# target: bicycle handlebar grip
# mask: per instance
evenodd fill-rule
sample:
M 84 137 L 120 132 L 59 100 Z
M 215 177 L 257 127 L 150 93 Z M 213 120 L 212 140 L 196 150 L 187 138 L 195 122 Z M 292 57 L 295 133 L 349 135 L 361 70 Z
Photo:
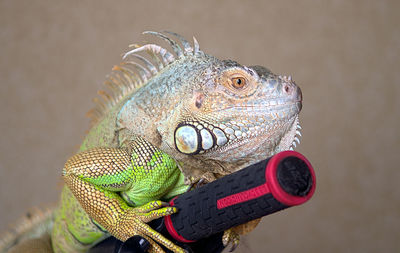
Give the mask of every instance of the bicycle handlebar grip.
M 164 218 L 165 224 L 168 231 L 176 240 L 187 243 L 195 241 L 226 230 L 230 228 L 284 209 L 293 206 L 302 204 L 311 198 L 315 190 L 315 174 L 310 162 L 300 153 L 293 151 L 283 151 L 267 159 L 219 179 L 181 195 L 171 201 L 171 205 L 176 206 L 180 212 Z

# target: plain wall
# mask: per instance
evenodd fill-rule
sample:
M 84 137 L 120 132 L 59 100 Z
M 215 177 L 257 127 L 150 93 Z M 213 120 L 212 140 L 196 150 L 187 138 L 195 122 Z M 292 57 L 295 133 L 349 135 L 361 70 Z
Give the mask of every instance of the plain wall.
M 92 99 L 114 64 L 118 63 L 130 43 L 144 42 L 147 37 L 140 34 L 146 30 L 171 30 L 190 38 L 195 35 L 204 51 L 220 58 L 229 58 L 246 65 L 263 65 L 280 74 L 291 75 L 303 91 L 304 103 L 301 118 L 303 136 L 298 150 L 307 156 L 315 167 L 318 181 L 315 196 L 307 204 L 269 216 L 247 237 L 239 248 L 239 252 L 400 252 L 400 171 L 397 160 L 399 156 L 400 76 L 400 36 L 399 1 L 229 1 L 0 1 L 0 230 L 4 230 L 29 208 L 57 201 L 62 185 L 60 175 L 63 164 L 77 149 L 89 125 L 85 113 L 93 107 Z

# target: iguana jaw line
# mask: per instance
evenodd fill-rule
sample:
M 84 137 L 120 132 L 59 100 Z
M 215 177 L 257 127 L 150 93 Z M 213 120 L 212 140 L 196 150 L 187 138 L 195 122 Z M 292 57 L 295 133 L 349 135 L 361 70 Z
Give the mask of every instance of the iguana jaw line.
M 256 160 L 254 157 L 250 160 L 245 157 L 243 158 L 241 163 L 242 165 L 232 169 L 236 171 L 241 169 L 251 164 L 267 158 L 276 154 L 283 151 L 289 150 L 293 150 L 297 146 L 296 141 L 299 145 L 301 134 L 299 130 L 301 129 L 299 122 L 299 118 L 297 114 L 294 118 L 293 122 L 289 128 L 289 129 L 279 141 L 279 145 L 273 150 L 268 150 L 268 147 L 262 145 L 254 144 L 254 146 L 259 146 L 252 152 L 255 153 L 264 154 L 263 156 L 259 156 Z M 271 136 L 274 133 L 269 132 L 265 132 L 262 134 Z M 245 145 L 252 142 L 252 139 L 247 139 Z M 230 171 L 229 166 L 224 171 Z
M 229 152 L 232 150 L 250 143 L 254 143 L 254 147 L 259 145 L 253 142 L 258 139 L 262 139 L 264 141 L 268 141 L 275 134 L 275 130 L 264 129 L 257 134 L 253 136 L 249 136 L 245 138 L 239 139 L 230 140 L 229 143 L 220 147 L 216 147 L 211 151 L 219 153 Z M 296 147 L 295 141 L 299 142 L 299 138 L 296 136 L 301 136 L 301 135 L 298 129 L 300 128 L 298 117 L 298 115 L 293 117 L 292 125 L 291 123 L 289 129 L 280 140 L 278 146 L 277 144 L 277 148 L 281 151 L 288 150 L 292 147 Z M 265 149 L 265 146 L 260 145 L 260 149 Z M 290 143 L 290 145 L 287 144 Z

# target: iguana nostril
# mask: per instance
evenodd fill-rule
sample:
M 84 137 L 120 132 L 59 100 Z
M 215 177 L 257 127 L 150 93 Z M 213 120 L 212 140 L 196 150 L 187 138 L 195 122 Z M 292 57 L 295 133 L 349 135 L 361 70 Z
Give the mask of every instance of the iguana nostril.
M 284 91 L 288 94 L 290 95 L 291 94 L 293 89 L 292 90 L 292 86 L 291 88 L 290 85 L 285 83 L 283 86 Z

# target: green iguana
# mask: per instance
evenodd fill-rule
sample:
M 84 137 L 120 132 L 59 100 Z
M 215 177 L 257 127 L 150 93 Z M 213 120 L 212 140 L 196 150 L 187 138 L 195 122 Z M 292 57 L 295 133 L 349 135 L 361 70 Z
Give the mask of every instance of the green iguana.
M 154 219 L 177 212 L 176 208 L 167 206 L 164 202 L 188 190 L 190 186 L 202 179 L 209 181 L 238 170 L 283 150 L 291 149 L 299 141 L 300 129 L 298 118 L 302 105 L 302 96 L 299 88 L 290 77 L 276 75 L 262 66 L 244 66 L 232 60 L 220 60 L 201 51 L 195 37 L 193 46 L 180 35 L 170 32 L 144 32 L 160 38 L 169 43 L 173 53 L 156 44 L 132 45 L 133 49 L 123 56 L 123 62 L 114 68 L 106 83 L 113 93 L 99 92 L 103 100 L 96 100 L 97 107 L 91 111 L 92 126 L 81 146 L 79 152 L 67 161 L 62 171 L 62 175 L 65 182 L 59 206 L 28 226 L 16 230 L 3 241 L 3 252 L 18 242 L 10 252 L 17 252 L 28 246 L 31 253 L 36 246 L 38 252 L 51 252 L 49 244 L 40 247 L 37 239 L 31 239 L 24 243 L 18 233 L 23 233 L 22 237 L 30 239 L 35 234 L 51 235 L 52 249 L 56 252 L 85 252 L 96 243 L 111 235 L 123 241 L 135 235 L 141 235 L 151 243 L 151 252 L 164 252 L 159 244 L 175 252 L 185 252 L 145 224 Z M 238 234 L 231 228 L 223 236 L 224 243 L 238 244 Z M 179 40 L 174 41 L 172 36 Z

